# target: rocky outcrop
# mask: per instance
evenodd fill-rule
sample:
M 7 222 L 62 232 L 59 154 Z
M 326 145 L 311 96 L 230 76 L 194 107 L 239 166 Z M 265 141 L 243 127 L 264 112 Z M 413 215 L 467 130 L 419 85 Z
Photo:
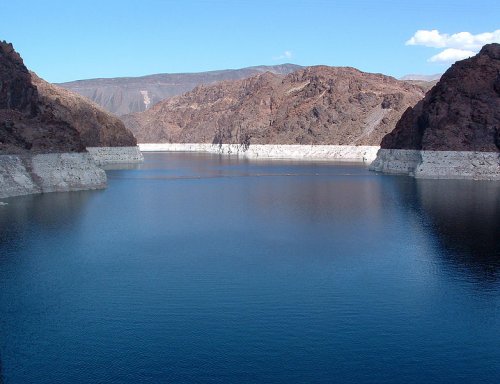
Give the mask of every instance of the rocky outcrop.
M 376 159 L 372 163 L 370 168 L 375 171 L 393 174 L 404 174 L 412 176 L 416 178 L 439 179 L 459 179 L 482 180 L 500 180 L 500 154 L 495 152 L 453 151 L 430 151 L 395 149 L 379 149 Z
M 84 145 L 80 138 L 78 131 L 68 123 L 57 118 L 51 111 L 44 108 L 41 103 L 36 86 L 32 83 L 30 74 L 19 55 L 13 48 L 11 44 L 0 42 L 0 154 L 63 152 L 78 152 L 84 150 Z
M 104 171 L 98 168 L 85 151 L 85 145 L 78 130 L 66 119 L 61 118 L 56 111 L 40 94 L 20 56 L 11 45 L 0 41 L 0 198 L 33 193 L 101 188 L 105 187 L 106 177 Z
M 479 54 L 471 58 L 457 62 L 448 69 L 439 82 L 415 107 L 408 109 L 397 124 L 395 130 L 382 139 L 381 148 L 456 151 L 500 151 L 500 44 L 491 44 L 484 47 Z
M 185 93 L 200 85 L 207 85 L 226 80 L 234 80 L 247 78 L 261 73 L 268 72 L 279 74 L 288 74 L 302 67 L 291 64 L 283 64 L 272 66 L 258 66 L 239 69 L 213 71 L 196 73 L 159 74 L 137 77 L 81 80 L 59 84 L 60 86 L 86 97 L 99 105 L 108 111 L 120 116 L 126 114 L 144 111 L 164 99 Z
M 401 166 L 402 173 L 409 173 L 417 177 L 448 178 L 500 179 L 500 44 L 488 44 L 476 56 L 456 63 L 443 75 L 437 85 L 428 92 L 425 98 L 404 113 L 393 132 L 384 137 L 377 160 L 373 164 L 373 169 L 385 171 L 400 168 L 396 163 L 405 163 L 408 157 L 414 157 L 414 151 L 419 152 L 419 161 L 412 167 Z
M 106 187 L 106 174 L 102 169 L 98 168 L 88 153 L 52 153 L 50 154 L 22 155 L 0 155 L 0 198 L 38 193 L 72 191 L 88 189 L 100 189 Z
M 57 119 L 68 123 L 78 131 L 85 147 L 128 147 L 137 145 L 136 140 L 132 133 L 126 129 L 122 121 L 86 98 L 61 87 L 48 83 L 32 72 L 31 73 L 32 84 L 36 86 L 38 92 L 40 103 L 40 108 L 49 112 L 54 115 Z
M 159 103 L 147 111 L 122 117 L 126 125 L 136 136 L 140 143 L 204 143 L 253 145 L 257 144 L 322 145 L 379 145 L 382 137 L 393 129 L 396 122 L 405 110 L 423 97 L 424 93 L 421 88 L 380 74 L 364 73 L 353 68 L 317 66 L 305 68 L 285 76 L 267 73 L 244 80 L 222 82 L 211 86 L 201 86 L 181 96 L 171 98 Z

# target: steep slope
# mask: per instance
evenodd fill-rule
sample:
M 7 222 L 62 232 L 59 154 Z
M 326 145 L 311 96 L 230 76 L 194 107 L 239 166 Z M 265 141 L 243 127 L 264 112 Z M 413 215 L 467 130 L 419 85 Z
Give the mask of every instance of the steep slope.
M 75 152 L 84 152 L 85 147 L 77 130 L 67 122 L 58 118 L 50 109 L 45 107 L 39 95 L 37 88 L 33 83 L 30 73 L 24 65 L 23 60 L 10 44 L 0 40 L 0 154 L 26 153 Z
M 457 62 L 448 69 L 439 82 L 417 105 L 405 112 L 393 132 L 387 135 L 382 142 L 381 148 L 430 150 L 453 151 L 500 151 L 500 44 L 492 44 L 484 46 L 479 54 L 471 58 Z
M 99 169 L 85 151 L 85 146 L 77 129 L 68 122 L 60 118 L 40 96 L 30 74 L 19 55 L 10 44 L 0 40 L 0 198 L 34 193 L 102 188 L 106 186 L 106 176 L 103 170 Z
M 373 169 L 397 173 L 412 173 L 419 177 L 439 177 L 485 179 L 500 178 L 500 44 L 490 44 L 483 47 L 477 55 L 471 58 L 457 62 L 448 69 L 434 88 L 427 93 L 426 97 L 413 107 L 408 109 L 397 124 L 395 129 L 382 140 L 381 148 Z
M 265 72 L 270 72 L 278 74 L 287 74 L 302 67 L 291 64 L 284 64 L 273 66 L 260 66 L 231 70 L 225 70 L 194 73 L 164 74 L 158 74 L 140 77 L 135 77 L 81 80 L 58 84 L 62 87 L 68 89 L 86 97 L 98 104 L 108 111 L 120 115 L 144 111 L 158 102 L 166 98 L 182 94 L 189 91 L 202 84 L 211 84 L 226 80 L 234 80 L 246 78 Z
M 31 78 L 38 91 L 39 99 L 43 109 L 49 111 L 59 119 L 68 123 L 78 131 L 83 142 L 86 147 L 117 147 L 136 146 L 136 140 L 132 133 L 126 129 L 122 121 L 86 98 L 68 90 L 49 83 L 40 78 L 31 71 Z
M 383 136 L 392 130 L 396 122 L 404 111 L 423 97 L 424 93 L 421 88 L 380 74 L 364 73 L 353 68 L 317 66 L 303 69 L 285 76 L 267 73 L 243 80 L 228 81 L 209 86 L 200 86 L 181 96 L 174 97 L 159 103 L 145 112 L 123 116 L 126 125 L 136 136 L 139 142 L 273 144 L 324 144 L 347 145 L 379 145 Z

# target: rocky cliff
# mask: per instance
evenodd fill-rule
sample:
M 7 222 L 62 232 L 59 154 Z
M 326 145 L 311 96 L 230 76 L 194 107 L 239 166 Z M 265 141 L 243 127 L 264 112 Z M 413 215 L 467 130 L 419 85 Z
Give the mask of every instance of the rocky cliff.
M 85 189 L 102 188 L 106 185 L 106 177 L 104 171 L 98 168 L 85 151 L 85 144 L 76 128 L 66 119 L 61 118 L 40 94 L 20 56 L 10 44 L 0 41 L 0 198 L 31 193 Z
M 484 47 L 479 54 L 471 58 L 457 62 L 448 69 L 439 82 L 419 103 L 406 111 L 394 130 L 383 139 L 381 148 L 454 151 L 500 151 L 500 44 L 491 44 Z
M 135 77 L 81 80 L 59 84 L 60 86 L 84 96 L 98 104 L 109 112 L 120 115 L 144 111 L 165 98 L 183 94 L 202 84 L 207 85 L 226 80 L 234 80 L 246 78 L 266 72 L 278 74 L 287 74 L 302 67 L 291 64 L 283 64 L 272 66 L 258 66 L 239 69 L 214 71 L 194 73 L 162 74 L 157 74 L 139 77 Z
M 96 104 L 90 101 L 86 98 L 61 87 L 48 83 L 31 72 L 31 79 L 33 84 L 37 89 L 40 102 L 40 108 L 48 111 L 60 120 L 65 121 L 78 131 L 83 142 L 86 147 L 122 147 L 135 146 L 137 143 L 135 138 L 131 132 L 127 130 L 120 119 L 106 111 Z
M 411 173 L 419 177 L 439 177 L 485 179 L 500 179 L 500 44 L 490 44 L 483 47 L 477 55 L 471 58 L 457 62 L 448 69 L 437 84 L 426 95 L 424 99 L 405 112 L 393 131 L 382 140 L 380 153 L 374 165 L 374 169 L 397 173 Z
M 145 112 L 123 116 L 126 125 L 136 136 L 139 142 L 206 143 L 229 144 L 234 143 L 246 145 L 257 144 L 319 144 L 342 145 L 379 145 L 383 136 L 392 130 L 403 112 L 422 98 L 425 94 L 421 88 L 380 74 L 364 73 L 353 68 L 317 66 L 302 69 L 287 75 L 265 73 L 248 79 L 222 82 L 209 86 L 200 86 L 181 96 L 174 97 L 159 103 Z
M 11 44 L 0 41 L 0 154 L 33 153 L 64 152 L 81 152 L 85 150 L 85 146 L 81 140 L 78 131 L 67 122 L 57 118 L 51 111 L 42 105 L 37 88 L 33 83 L 31 77 L 20 56 L 13 48 Z

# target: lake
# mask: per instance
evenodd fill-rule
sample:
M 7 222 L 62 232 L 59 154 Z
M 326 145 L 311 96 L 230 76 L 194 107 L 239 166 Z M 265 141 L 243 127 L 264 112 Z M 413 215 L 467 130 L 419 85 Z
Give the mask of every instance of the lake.
M 107 190 L 49 194 L 5 199 L 8 205 L 0 206 L 0 383 L 410 383 L 500 383 L 500 182 L 423 180 L 372 173 L 362 164 L 349 163 L 249 160 L 198 153 L 150 153 L 141 166 L 108 171 L 109 186 Z

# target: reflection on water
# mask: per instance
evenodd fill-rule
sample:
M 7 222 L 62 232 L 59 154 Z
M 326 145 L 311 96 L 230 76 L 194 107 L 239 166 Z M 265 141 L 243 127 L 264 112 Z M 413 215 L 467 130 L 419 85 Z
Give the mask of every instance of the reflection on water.
M 477 279 L 496 280 L 500 277 L 500 183 L 496 182 L 461 180 L 427 180 L 403 178 L 397 178 L 395 184 L 403 205 L 413 213 L 421 216 L 420 225 L 438 238 L 439 244 L 447 250 L 438 254 L 455 270 L 470 274 Z
M 9 206 L 0 206 L 0 348 L 4 383 L 53 383 L 266 382 L 419 383 L 498 382 L 500 309 L 499 248 L 499 183 L 428 181 L 370 173 L 362 164 L 244 160 L 219 155 L 175 153 L 171 154 L 147 154 L 145 163 L 133 168 L 108 170 L 109 186 L 107 190 L 35 196 L 9 199 Z
M 474 259 L 481 260 L 497 268 L 500 267 L 496 262 L 500 257 L 500 182 L 455 181 L 418 180 L 417 185 L 418 196 L 424 210 L 434 222 L 434 229 L 448 248 L 454 250 L 458 253 L 470 255 Z
M 89 199 L 96 194 L 102 193 L 102 191 L 76 191 L 78 192 L 44 194 L 23 196 L 8 199 L 8 204 L 0 207 L 0 245 L 7 242 L 11 245 L 26 232 L 33 232 L 34 228 L 57 231 L 69 227 L 75 226 L 79 221 L 84 213 L 85 206 Z

